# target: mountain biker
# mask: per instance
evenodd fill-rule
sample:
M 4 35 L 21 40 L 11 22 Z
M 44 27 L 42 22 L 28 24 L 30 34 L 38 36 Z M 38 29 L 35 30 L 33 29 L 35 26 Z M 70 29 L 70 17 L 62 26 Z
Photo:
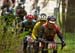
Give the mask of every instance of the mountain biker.
M 7 8 L 2 8 L 1 16 L 4 16 L 10 13 L 7 12 Z
M 47 15 L 45 13 L 41 13 L 38 19 L 38 21 L 34 26 L 32 33 L 32 38 L 35 39 L 36 39 L 37 35 L 38 37 L 38 32 L 40 29 L 41 25 L 45 23 L 47 19 Z
M 28 32 L 28 34 L 26 34 L 26 35 L 23 42 L 24 42 L 23 45 L 24 43 L 23 51 L 24 49 L 24 53 L 26 53 L 27 41 L 27 36 L 30 35 L 31 35 L 32 31 L 33 28 L 36 22 L 34 19 L 34 16 L 32 15 L 27 15 L 26 18 L 27 19 L 22 22 L 22 27 L 21 32 L 26 32 L 24 33 Z
M 7 7 L 11 6 L 11 0 L 3 0 L 3 4 L 1 8 L 9 8 Z
M 21 0 L 19 1 L 23 3 L 21 4 L 23 4 L 27 1 L 25 0 Z
M 40 13 L 40 7 L 38 5 L 35 10 L 34 15 L 36 17 L 35 20 L 37 20 Z
M 35 40 L 39 39 L 38 38 L 38 34 L 40 33 L 38 33 L 40 29 L 41 26 L 45 23 L 47 19 L 47 15 L 45 13 L 41 13 L 39 17 L 38 16 L 38 21 L 35 25 L 32 32 L 32 38 Z M 35 53 L 39 53 L 38 52 L 39 47 L 38 49 L 39 43 L 35 43 L 34 48 L 35 46 L 35 51 L 34 49 Z
M 16 14 L 19 18 L 19 22 L 23 21 L 23 17 L 27 15 L 27 10 L 26 12 L 24 5 L 22 8 L 22 3 L 19 3 L 16 9 Z
M 15 8 L 16 0 L 11 0 L 12 7 L 13 5 Z
M 8 8 L 4 7 L 6 8 L 2 8 L 1 16 L 2 15 L 3 16 L 13 14 L 13 8 L 8 7 L 10 8 Z
M 60 30 L 59 26 L 55 23 L 56 21 L 56 17 L 52 16 L 48 16 L 46 23 L 44 23 L 41 27 L 39 34 L 39 38 L 44 39 L 48 41 L 55 42 L 55 37 L 56 33 L 57 35 L 60 39 L 62 43 L 62 47 L 66 46 L 65 45 L 65 42 L 61 31 Z M 45 50 L 47 51 L 43 50 L 42 49 L 42 53 L 47 53 L 49 51 Z M 57 49 L 55 49 L 54 48 L 53 53 L 57 53 Z M 42 43 L 43 45 L 45 44 L 43 43 Z M 44 47 L 43 48 L 44 50 Z

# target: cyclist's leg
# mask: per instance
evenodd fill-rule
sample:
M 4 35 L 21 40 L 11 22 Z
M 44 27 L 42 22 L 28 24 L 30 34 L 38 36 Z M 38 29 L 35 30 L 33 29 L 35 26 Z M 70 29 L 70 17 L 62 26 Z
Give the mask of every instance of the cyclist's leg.
M 57 53 L 57 44 L 54 50 L 53 48 L 53 53 Z
M 24 44 L 23 49 L 24 53 L 27 53 L 26 49 L 27 47 L 27 41 L 25 40 L 23 44 Z
M 42 43 L 44 47 L 42 49 L 42 53 L 48 53 L 47 47 L 48 49 L 48 44 L 46 43 L 47 44 L 43 43 Z
M 24 53 L 26 53 L 26 51 L 27 43 L 24 43 L 24 45 L 23 49 Z
M 39 53 L 39 42 L 35 42 L 37 43 L 34 43 L 34 53 Z
M 57 53 L 57 49 L 55 49 L 54 48 L 53 53 Z

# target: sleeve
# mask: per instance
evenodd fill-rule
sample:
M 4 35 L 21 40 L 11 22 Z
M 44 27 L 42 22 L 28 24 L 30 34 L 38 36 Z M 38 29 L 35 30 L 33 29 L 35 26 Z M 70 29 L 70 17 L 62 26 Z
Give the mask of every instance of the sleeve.
M 64 38 L 62 33 L 60 29 L 60 27 L 56 26 L 56 32 L 58 37 L 60 38 L 61 42 L 64 42 Z
M 32 31 L 32 37 L 35 41 L 37 34 L 37 27 L 39 26 L 35 25 Z
M 24 32 L 25 30 L 25 23 L 23 21 L 21 24 L 21 32 Z

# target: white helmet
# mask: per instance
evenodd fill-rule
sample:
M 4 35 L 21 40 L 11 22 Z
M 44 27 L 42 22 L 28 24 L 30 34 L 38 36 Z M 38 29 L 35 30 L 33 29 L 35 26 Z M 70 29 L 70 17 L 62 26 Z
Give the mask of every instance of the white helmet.
M 38 20 L 47 20 L 47 15 L 45 13 L 41 13 L 39 16 Z

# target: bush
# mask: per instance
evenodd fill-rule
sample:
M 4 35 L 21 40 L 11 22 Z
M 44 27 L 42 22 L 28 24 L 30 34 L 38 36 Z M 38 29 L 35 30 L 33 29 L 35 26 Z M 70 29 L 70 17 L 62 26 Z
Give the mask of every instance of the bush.
M 19 47 L 22 45 L 22 38 L 20 38 L 22 35 L 17 34 L 16 28 L 17 30 L 16 24 L 15 24 L 17 19 L 13 16 L 11 15 L 7 16 L 0 16 L 0 53 L 19 53 L 22 48 L 23 47 Z

